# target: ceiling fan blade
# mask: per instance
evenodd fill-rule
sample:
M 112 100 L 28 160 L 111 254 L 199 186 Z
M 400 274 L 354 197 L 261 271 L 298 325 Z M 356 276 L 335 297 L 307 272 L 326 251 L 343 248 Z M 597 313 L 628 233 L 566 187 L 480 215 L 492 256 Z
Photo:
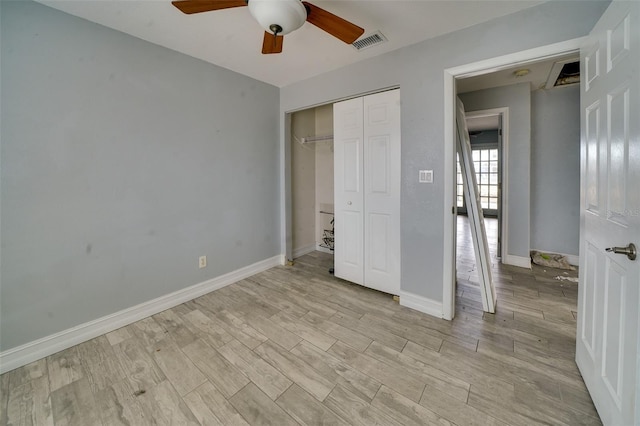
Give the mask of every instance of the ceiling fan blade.
M 323 30 L 346 43 L 350 44 L 357 40 L 364 32 L 364 29 L 352 23 L 329 12 L 303 0 L 303 3 L 307 10 L 307 21 Z
M 262 53 L 267 54 L 282 53 L 283 43 L 284 36 L 275 35 L 271 33 L 265 31 L 263 40 Z
M 238 7 L 247 6 L 247 1 L 243 0 L 179 0 L 171 2 L 173 5 L 185 14 L 191 14 L 211 11 L 224 9 Z

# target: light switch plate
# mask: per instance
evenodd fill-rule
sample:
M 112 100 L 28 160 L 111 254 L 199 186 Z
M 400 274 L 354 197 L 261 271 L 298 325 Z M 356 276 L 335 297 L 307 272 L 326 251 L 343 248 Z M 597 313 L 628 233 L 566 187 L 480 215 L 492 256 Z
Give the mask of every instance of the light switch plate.
M 419 173 L 419 183 L 433 183 L 433 170 L 420 170 Z

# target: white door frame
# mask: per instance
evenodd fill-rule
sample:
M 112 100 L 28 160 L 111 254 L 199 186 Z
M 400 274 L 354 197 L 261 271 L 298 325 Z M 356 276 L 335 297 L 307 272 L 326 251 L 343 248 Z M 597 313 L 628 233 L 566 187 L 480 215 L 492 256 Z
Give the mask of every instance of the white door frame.
M 455 220 L 455 203 L 456 145 L 455 141 L 456 121 L 456 78 L 471 77 L 490 73 L 535 60 L 558 57 L 568 53 L 578 52 L 586 37 L 579 38 L 527 50 L 450 68 L 444 70 L 444 201 L 443 206 L 444 210 L 443 271 L 443 291 L 442 318 L 452 320 L 455 314 L 455 291 L 456 269 L 455 249 L 456 239 L 454 220 Z M 503 200 L 507 196 L 503 190 Z
M 507 248 L 508 234 L 507 220 L 508 214 L 507 208 L 508 184 L 507 162 L 509 142 L 509 107 L 496 108 L 465 112 L 466 118 L 475 118 L 493 116 L 501 116 L 502 128 L 501 126 L 502 136 L 502 143 L 499 147 L 500 153 L 500 172 L 502 176 L 502 186 L 500 190 L 500 212 L 499 212 L 501 231 L 501 250 L 499 255 L 503 262 L 508 252 Z

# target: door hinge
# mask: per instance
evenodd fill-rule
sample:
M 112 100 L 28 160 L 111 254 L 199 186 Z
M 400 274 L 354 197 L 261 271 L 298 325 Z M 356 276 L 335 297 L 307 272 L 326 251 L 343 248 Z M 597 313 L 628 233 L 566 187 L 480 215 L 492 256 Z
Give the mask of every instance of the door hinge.
M 454 214 L 455 214 L 455 206 L 452 206 L 451 213 Z

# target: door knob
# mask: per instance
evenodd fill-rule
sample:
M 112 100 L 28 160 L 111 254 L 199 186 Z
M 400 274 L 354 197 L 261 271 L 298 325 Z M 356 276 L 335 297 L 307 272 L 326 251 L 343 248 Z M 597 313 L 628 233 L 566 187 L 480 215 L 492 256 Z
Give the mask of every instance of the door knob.
M 348 205 L 352 205 L 352 202 L 350 201 L 347 202 Z
M 631 243 L 626 247 L 612 247 L 604 249 L 608 252 L 612 252 L 616 254 L 623 254 L 627 255 L 628 259 L 631 260 L 635 260 L 637 256 L 637 252 L 636 247 L 633 243 Z

